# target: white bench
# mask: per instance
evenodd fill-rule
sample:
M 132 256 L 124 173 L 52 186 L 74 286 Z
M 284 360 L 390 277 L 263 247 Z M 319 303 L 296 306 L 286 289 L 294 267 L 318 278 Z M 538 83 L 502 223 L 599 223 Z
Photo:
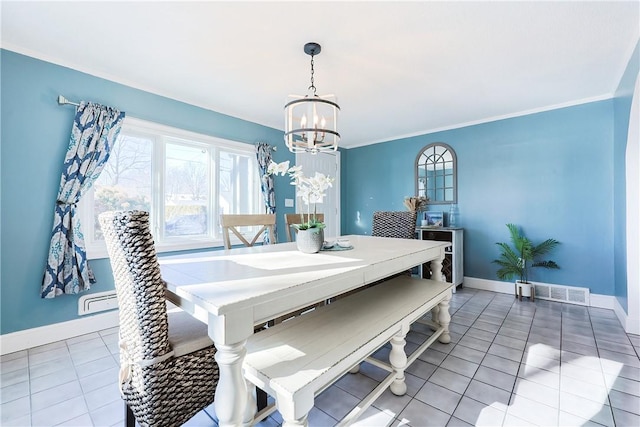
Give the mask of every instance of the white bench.
M 404 370 L 437 339 L 444 343 L 450 343 L 448 327 L 450 319 L 449 309 L 452 287 L 449 283 L 400 276 L 349 296 L 251 336 L 247 342 L 247 353 L 244 363 L 245 378 L 275 398 L 277 408 L 283 417 L 285 426 L 307 425 L 307 415 L 314 405 L 314 397 L 386 343 L 391 341 L 390 366 L 372 358 L 367 360 L 391 373 L 349 414 L 342 420 L 341 425 L 350 425 L 388 386 L 395 395 L 403 395 L 406 391 Z M 408 358 L 404 352 L 405 338 L 412 324 L 433 309 L 437 322 L 434 334 Z M 262 411 L 255 419 L 259 420 L 265 415 Z

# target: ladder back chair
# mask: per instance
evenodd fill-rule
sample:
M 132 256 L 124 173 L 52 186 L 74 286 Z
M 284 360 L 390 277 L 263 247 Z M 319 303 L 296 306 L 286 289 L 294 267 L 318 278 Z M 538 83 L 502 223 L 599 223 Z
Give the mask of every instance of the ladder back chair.
M 212 403 L 219 378 L 219 369 L 214 357 L 216 350 L 207 333 L 207 326 L 182 310 L 167 312 L 165 297 L 166 284 L 162 279 L 152 236 L 149 229 L 149 213 L 142 211 L 105 212 L 98 217 L 107 247 L 114 278 L 119 308 L 120 365 L 119 384 L 121 396 L 125 403 L 125 418 L 127 427 L 134 427 L 136 420 L 140 426 L 180 426 Z
M 298 232 L 293 225 L 302 223 L 303 222 L 308 222 L 309 218 L 309 214 L 297 213 L 292 214 L 284 214 L 286 229 L 286 236 L 288 243 L 293 241 L 291 229 L 296 230 L 293 232 Z M 318 213 L 314 215 L 319 222 L 324 222 L 324 213 Z
M 254 245 L 267 229 L 268 231 L 271 243 L 276 243 L 275 230 L 276 218 L 275 214 L 222 214 L 220 218 L 223 234 L 224 245 L 226 249 L 231 249 L 230 233 L 233 233 L 244 245 L 250 247 Z M 238 227 L 250 227 L 257 226 L 261 227 L 257 233 L 253 237 L 250 242 L 239 230 Z

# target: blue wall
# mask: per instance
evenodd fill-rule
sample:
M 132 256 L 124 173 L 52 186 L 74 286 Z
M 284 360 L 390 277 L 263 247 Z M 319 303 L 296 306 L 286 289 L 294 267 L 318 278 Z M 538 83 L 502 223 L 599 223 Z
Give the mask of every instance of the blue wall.
M 77 303 L 79 296 L 73 295 L 47 300 L 41 299 L 39 295 L 53 221 L 53 211 L 72 122 L 75 112 L 72 106 L 57 106 L 57 96 L 61 94 L 74 101 L 89 100 L 122 109 L 130 116 L 210 135 L 248 143 L 262 141 L 279 146 L 274 156 L 277 162 L 295 159 L 284 147 L 283 132 L 135 89 L 63 67 L 0 49 L 1 73 L 1 190 L 1 279 L 0 300 L 1 306 L 0 333 L 3 334 L 77 318 Z M 90 262 L 98 281 L 89 292 L 100 292 L 114 288 L 108 260 L 97 260 Z M 278 177 L 276 183 L 278 189 L 277 206 L 278 212 L 284 213 L 284 198 L 294 198 L 295 189 L 289 185 L 288 177 Z M 278 215 L 280 238 L 284 238 L 283 215 Z
M 552 258 L 561 266 L 561 270 L 534 270 L 531 280 L 566 285 L 589 287 L 592 293 L 614 295 L 613 260 L 613 99 L 587 104 L 377 144 L 349 150 L 343 161 L 343 233 L 370 234 L 372 213 L 376 210 L 404 210 L 403 197 L 414 193 L 414 164 L 416 156 L 423 147 L 434 142 L 445 142 L 456 151 L 458 162 L 458 203 L 461 226 L 465 228 L 464 243 L 464 274 L 469 277 L 496 280 L 496 266 L 490 262 L 499 255 L 495 242 L 508 241 L 508 231 L 505 224 L 511 222 L 523 227 L 526 235 L 535 242 L 554 237 L 562 243 L 554 252 Z M 440 210 L 448 211 L 448 205 L 441 205 Z
M 461 225 L 465 228 L 465 276 L 495 280 L 495 265 L 490 262 L 499 255 L 495 242 L 509 239 L 504 223 L 513 222 L 523 226 L 527 235 L 536 241 L 552 237 L 563 242 L 552 256 L 563 268 L 557 271 L 534 270 L 534 281 L 589 287 L 594 294 L 616 295 L 626 308 L 626 273 L 624 217 L 624 152 L 630 100 L 626 95 L 630 80 L 639 71 L 637 45 L 615 99 L 341 151 L 342 234 L 370 234 L 372 213 L 376 210 L 404 210 L 403 197 L 414 194 L 414 161 L 419 150 L 432 142 L 447 142 L 458 155 L 458 194 Z M 91 100 L 122 109 L 134 117 L 243 142 L 265 141 L 280 147 L 274 156 L 277 162 L 294 159 L 281 142 L 283 132 L 200 108 L 4 50 L 0 50 L 1 99 L 0 203 L 1 209 L 0 334 L 76 319 L 78 295 L 43 301 L 39 295 L 61 170 L 75 109 L 56 105 L 59 93 L 73 100 Z M 114 289 L 108 261 L 97 260 L 91 263 L 98 280 L 90 293 Z M 278 212 L 286 212 L 283 199 L 295 197 L 287 177 L 276 177 Z M 279 237 L 283 239 L 282 215 L 278 215 Z

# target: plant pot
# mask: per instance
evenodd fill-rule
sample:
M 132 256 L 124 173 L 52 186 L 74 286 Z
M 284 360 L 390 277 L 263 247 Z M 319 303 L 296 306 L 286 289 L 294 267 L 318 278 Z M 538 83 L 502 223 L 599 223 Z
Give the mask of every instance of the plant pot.
M 298 230 L 296 237 L 296 242 L 298 250 L 304 253 L 315 253 L 319 252 L 323 245 L 324 237 L 324 233 L 323 229 L 312 228 L 310 229 L 302 230 Z
M 521 280 L 516 280 L 515 285 L 515 294 L 520 300 L 524 297 L 530 297 L 534 301 L 534 287 L 532 283 L 520 281 Z

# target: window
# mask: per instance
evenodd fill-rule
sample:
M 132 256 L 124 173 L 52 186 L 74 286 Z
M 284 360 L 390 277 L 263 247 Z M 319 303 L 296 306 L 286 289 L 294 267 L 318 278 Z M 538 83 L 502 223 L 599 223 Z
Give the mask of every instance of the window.
M 90 191 L 84 195 L 79 205 L 86 245 L 89 258 L 107 257 L 106 249 L 98 221 L 98 214 L 110 210 L 139 209 L 149 211 L 152 231 L 158 252 L 203 248 L 222 245 L 221 229 L 219 223 L 219 213 L 261 213 L 264 205 L 261 194 L 259 173 L 253 145 L 225 140 L 126 117 L 123 127 L 102 173 Z

